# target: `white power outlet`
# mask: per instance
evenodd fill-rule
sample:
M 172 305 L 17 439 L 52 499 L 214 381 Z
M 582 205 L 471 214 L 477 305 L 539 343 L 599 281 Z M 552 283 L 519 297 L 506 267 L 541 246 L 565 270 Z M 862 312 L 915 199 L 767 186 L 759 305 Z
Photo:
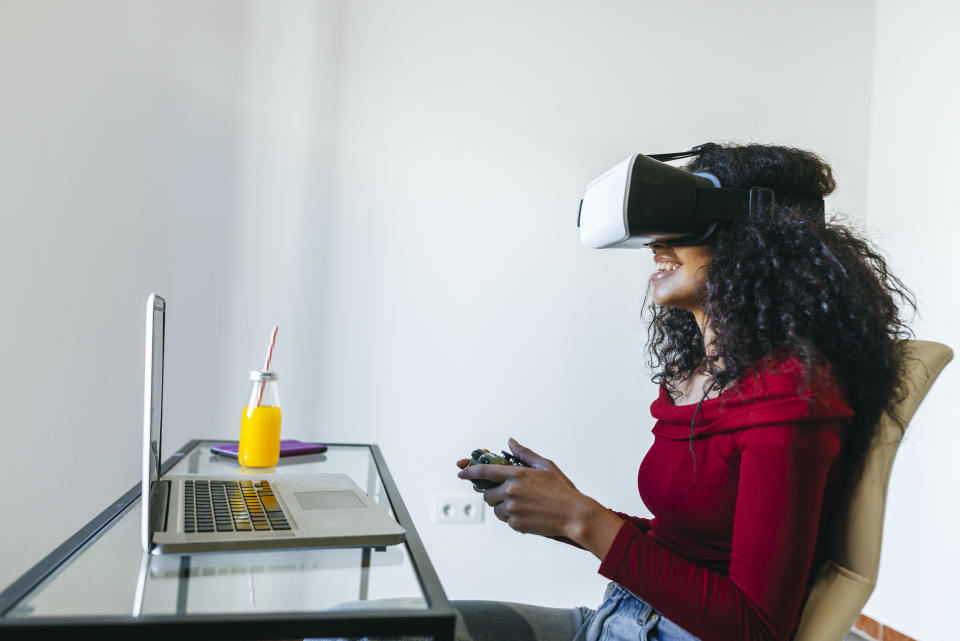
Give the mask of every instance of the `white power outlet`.
M 464 496 L 434 496 L 433 523 L 447 524 L 460 523 L 483 523 L 485 505 L 481 496 Z

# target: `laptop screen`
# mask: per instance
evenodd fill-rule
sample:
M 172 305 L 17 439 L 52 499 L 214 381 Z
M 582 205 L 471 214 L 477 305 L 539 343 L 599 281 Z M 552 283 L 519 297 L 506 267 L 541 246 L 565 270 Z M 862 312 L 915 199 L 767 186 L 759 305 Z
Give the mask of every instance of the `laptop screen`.
M 162 416 L 165 313 L 165 299 L 153 293 L 148 299 L 146 319 L 144 385 L 144 402 L 141 509 L 142 541 L 145 550 L 149 552 L 151 545 L 152 524 L 156 522 L 160 507 L 157 495 L 160 489 L 159 476 L 161 460 L 161 438 Z
M 154 482 L 158 481 L 161 459 L 161 433 L 163 381 L 164 345 L 165 302 L 162 298 L 156 297 L 153 306 L 152 358 L 151 371 L 150 414 L 150 479 Z

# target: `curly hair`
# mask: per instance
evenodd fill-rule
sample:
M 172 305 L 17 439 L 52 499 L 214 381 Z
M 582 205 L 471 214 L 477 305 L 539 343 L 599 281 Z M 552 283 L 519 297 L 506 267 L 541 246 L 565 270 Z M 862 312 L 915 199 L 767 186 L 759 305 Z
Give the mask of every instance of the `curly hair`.
M 705 372 L 710 382 L 707 391 L 726 389 L 759 363 L 790 354 L 800 360 L 807 375 L 806 385 L 813 385 L 813 373 L 829 370 L 843 388 L 854 413 L 843 454 L 848 484 L 862 473 L 865 454 L 882 414 L 888 414 L 904 394 L 901 383 L 904 360 L 900 342 L 912 335 L 901 313 L 900 306 L 916 311 L 915 297 L 889 269 L 885 259 L 872 244 L 834 217 L 825 221 L 822 199 L 836 187 L 830 166 L 812 152 L 787 147 L 760 145 L 723 145 L 710 143 L 686 168 L 691 171 L 710 171 L 727 187 L 765 187 L 775 190 L 776 204 L 767 210 L 741 217 L 719 227 L 707 242 L 713 254 L 706 274 L 704 315 L 715 336 L 708 355 L 692 312 L 683 309 L 650 303 L 649 364 L 655 373 L 652 380 L 676 394 L 679 383 L 698 372 Z

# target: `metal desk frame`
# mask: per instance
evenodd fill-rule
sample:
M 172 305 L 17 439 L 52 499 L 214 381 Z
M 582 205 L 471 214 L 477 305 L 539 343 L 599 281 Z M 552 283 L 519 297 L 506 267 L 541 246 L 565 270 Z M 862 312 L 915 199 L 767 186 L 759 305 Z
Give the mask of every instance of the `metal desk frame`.
M 401 526 L 406 529 L 406 545 L 428 608 L 424 610 L 365 610 L 361 612 L 316 612 L 167 616 L 15 617 L 7 616 L 18 604 L 89 541 L 111 526 L 124 510 L 140 499 L 141 487 L 137 484 L 7 588 L 0 593 L 0 635 L 6 640 L 25 638 L 35 639 L 39 634 L 90 634 L 102 639 L 127 639 L 135 636 L 139 639 L 277 639 L 310 636 L 345 637 L 374 636 L 406 636 L 429 637 L 439 641 L 453 641 L 455 612 L 449 602 L 379 449 L 376 444 L 335 444 L 366 447 L 370 449 L 393 512 Z M 192 440 L 169 457 L 162 467 L 164 474 L 201 443 L 210 443 L 214 440 Z

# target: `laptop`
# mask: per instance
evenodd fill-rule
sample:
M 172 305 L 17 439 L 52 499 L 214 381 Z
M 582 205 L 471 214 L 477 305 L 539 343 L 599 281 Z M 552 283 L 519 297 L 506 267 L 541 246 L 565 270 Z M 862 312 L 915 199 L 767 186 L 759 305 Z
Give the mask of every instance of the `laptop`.
M 161 448 L 164 342 L 166 302 L 160 295 L 151 294 L 147 303 L 146 325 L 141 520 L 143 550 L 152 553 L 184 553 L 305 547 L 378 547 L 403 542 L 406 532 L 380 505 L 376 503 L 347 475 L 335 473 L 307 474 L 165 474 L 161 476 Z

